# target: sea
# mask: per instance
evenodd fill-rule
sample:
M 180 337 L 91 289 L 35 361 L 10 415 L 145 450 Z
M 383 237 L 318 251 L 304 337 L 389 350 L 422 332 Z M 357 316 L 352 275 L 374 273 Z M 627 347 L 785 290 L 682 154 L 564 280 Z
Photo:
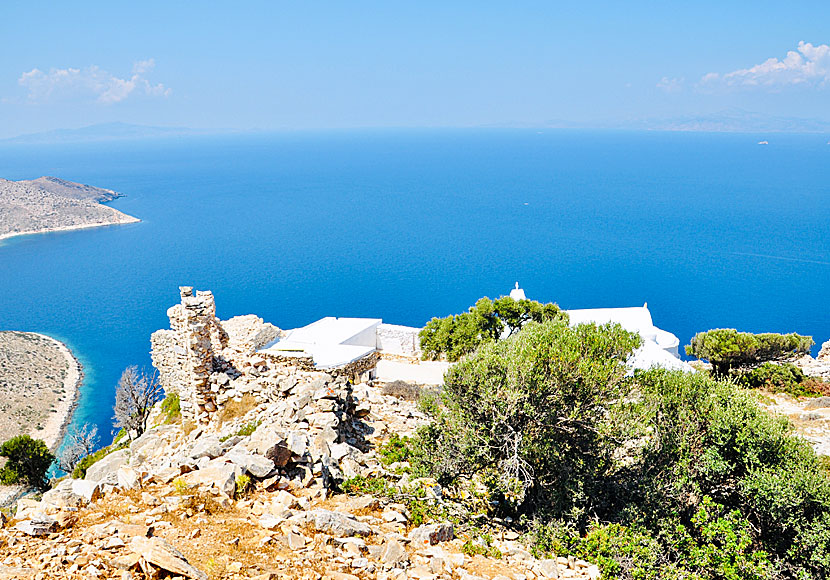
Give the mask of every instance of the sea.
M 830 338 L 830 149 L 826 135 L 785 135 L 501 129 L 375 130 L 224 135 L 74 144 L 0 144 L 0 177 L 16 180 L 48 175 L 115 190 L 125 195 L 110 205 L 143 220 L 136 224 L 14 238 L 0 244 L 0 329 L 42 332 L 65 342 L 83 364 L 85 377 L 73 423 L 94 423 L 106 439 L 112 431 L 114 387 L 128 365 L 150 368 L 150 334 L 168 326 L 167 309 L 179 301 L 179 285 L 214 291 L 220 318 L 253 313 L 282 328 L 295 328 L 325 316 L 378 317 L 389 323 L 423 326 L 431 317 L 463 312 L 480 297 L 506 295 L 517 281 L 529 298 L 575 308 L 649 306 L 656 325 L 677 334 L 684 346 L 697 331 L 721 327 L 813 335 L 818 345 Z

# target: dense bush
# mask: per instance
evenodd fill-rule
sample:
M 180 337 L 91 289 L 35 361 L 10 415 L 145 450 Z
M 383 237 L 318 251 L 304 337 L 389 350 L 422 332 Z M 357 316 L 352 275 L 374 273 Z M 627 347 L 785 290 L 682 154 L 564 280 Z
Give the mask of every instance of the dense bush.
M 696 334 L 686 348 L 686 353 L 699 359 L 709 361 L 712 365 L 715 375 L 726 376 L 731 369 L 753 367 L 765 362 L 789 360 L 799 355 L 808 354 L 814 343 L 812 337 L 799 335 L 794 333 L 786 334 L 768 333 L 756 334 L 740 332 L 734 329 L 716 329 Z
M 786 393 L 796 397 L 806 396 L 810 397 L 830 394 L 830 386 L 819 378 L 806 376 L 800 368 L 791 363 L 765 363 L 741 375 L 739 379 L 740 383 L 750 388 L 762 388 L 775 393 Z
M 597 482 L 609 465 L 616 444 L 607 433 L 615 428 L 609 416 L 608 402 L 626 396 L 629 386 L 624 362 L 641 341 L 637 335 L 625 331 L 618 325 L 611 326 L 581 325 L 571 329 L 563 320 L 543 324 L 531 323 L 509 340 L 484 344 L 475 355 L 459 363 L 448 372 L 440 404 L 434 407 L 434 422 L 421 433 L 423 449 L 438 451 L 424 454 L 421 459 L 432 473 L 444 481 L 475 476 L 491 487 L 495 499 L 520 512 L 530 512 L 541 509 L 558 514 L 574 511 L 585 514 L 591 510 Z
M 527 321 L 542 322 L 560 320 L 567 321 L 567 314 L 552 303 L 543 304 L 532 300 L 515 300 L 510 297 L 501 297 L 493 301 L 485 297 L 480 299 L 466 313 L 440 318 L 433 318 L 420 333 L 420 344 L 425 359 L 435 360 L 443 357 L 452 362 L 459 360 L 463 355 L 471 353 L 483 343 L 497 341 L 504 335 L 514 335 Z
M 6 464 L 0 470 L 0 482 L 7 485 L 16 484 L 26 484 L 42 489 L 48 489 L 48 483 L 46 479 L 46 473 L 51 465 L 55 458 L 46 445 L 42 440 L 34 439 L 28 435 L 20 435 L 8 440 L 0 446 L 0 455 L 7 458 Z
M 787 419 L 770 416 L 759 405 L 754 392 L 701 373 L 688 374 L 657 370 L 626 376 L 623 362 L 639 340 L 616 326 L 569 328 L 562 322 L 530 325 L 509 340 L 486 344 L 449 371 L 441 397 L 429 408 L 434 421 L 418 433 L 410 459 L 441 480 L 450 492 L 480 503 L 480 497 L 462 495 L 470 488 L 482 490 L 492 511 L 509 509 L 520 521 L 533 522 L 538 552 L 572 553 L 601 564 L 605 578 L 646 579 L 821 579 L 830 577 L 830 477 L 808 443 L 792 435 Z

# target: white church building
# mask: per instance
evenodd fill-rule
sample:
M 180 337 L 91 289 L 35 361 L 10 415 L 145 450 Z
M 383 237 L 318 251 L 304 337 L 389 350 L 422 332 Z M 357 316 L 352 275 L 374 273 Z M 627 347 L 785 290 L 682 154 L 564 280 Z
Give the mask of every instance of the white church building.
M 451 364 L 441 361 L 420 361 L 419 328 L 388 324 L 379 319 L 367 318 L 326 317 L 303 327 L 286 331 L 281 337 L 263 347 L 260 352 L 281 356 L 311 357 L 316 367 L 322 370 L 342 367 L 378 352 L 382 356 L 368 378 L 377 378 L 384 381 L 402 380 L 427 384 L 443 384 L 443 375 Z M 644 341 L 627 362 L 631 370 L 658 367 L 693 372 L 693 368 L 679 358 L 679 340 L 674 334 L 654 326 L 649 308 L 646 303 L 640 307 L 583 309 L 566 310 L 572 326 L 584 323 L 618 323 L 627 331 L 638 333 Z M 509 296 L 517 300 L 527 299 L 517 282 Z

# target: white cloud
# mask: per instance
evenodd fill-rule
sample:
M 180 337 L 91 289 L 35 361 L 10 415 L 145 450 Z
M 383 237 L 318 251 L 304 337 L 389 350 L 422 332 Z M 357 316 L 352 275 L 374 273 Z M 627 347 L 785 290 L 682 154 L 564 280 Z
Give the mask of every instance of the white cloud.
M 685 80 L 683 77 L 676 78 L 672 78 L 664 76 L 656 85 L 656 87 L 664 91 L 670 93 L 682 91 Z
M 82 69 L 76 68 L 54 69 L 44 72 L 36 68 L 22 74 L 18 80 L 19 84 L 27 89 L 29 101 L 41 102 L 57 99 L 75 98 L 92 99 L 100 103 L 109 104 L 120 102 L 137 92 L 152 96 L 168 96 L 171 90 L 160 83 L 153 84 L 144 76 L 153 70 L 155 64 L 153 58 L 134 63 L 132 74 L 129 78 L 120 78 L 94 65 Z
M 749 68 L 736 70 L 725 74 L 709 73 L 701 78 L 701 87 L 755 87 L 778 88 L 789 86 L 824 86 L 830 83 L 830 48 L 827 44 L 817 45 L 800 41 L 796 51 L 789 51 L 783 59 L 771 58 Z

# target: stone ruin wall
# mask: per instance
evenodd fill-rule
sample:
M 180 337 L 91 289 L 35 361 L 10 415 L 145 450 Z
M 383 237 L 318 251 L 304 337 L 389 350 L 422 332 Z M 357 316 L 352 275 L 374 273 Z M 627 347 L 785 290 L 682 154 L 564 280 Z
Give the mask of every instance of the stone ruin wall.
M 170 329 L 156 331 L 151 338 L 151 357 L 165 392 L 179 394 L 182 419 L 200 425 L 208 425 L 213 416 L 233 401 L 240 402 L 245 396 L 252 397 L 258 405 L 285 396 L 286 386 L 314 380 L 322 375 L 356 382 L 369 371 L 375 368 L 379 354 L 375 353 L 343 367 L 322 372 L 314 366 L 314 361 L 309 357 L 289 357 L 256 352 L 283 334 L 281 330 L 253 315 L 239 316 L 223 322 L 216 317 L 214 296 L 208 291 L 195 291 L 190 287 L 181 287 L 181 303 L 170 308 L 167 313 L 170 320 Z

